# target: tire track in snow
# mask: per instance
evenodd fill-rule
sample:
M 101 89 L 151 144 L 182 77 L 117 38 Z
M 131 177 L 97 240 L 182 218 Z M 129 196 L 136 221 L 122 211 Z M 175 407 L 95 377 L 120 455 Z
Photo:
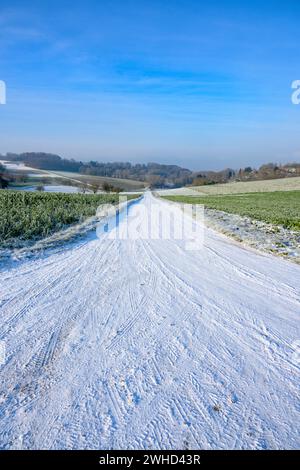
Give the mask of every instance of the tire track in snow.
M 295 366 L 292 362 L 290 345 L 299 330 L 297 322 L 299 275 L 298 267 L 270 257 L 263 257 L 234 245 L 215 234 L 209 232 L 203 252 L 184 252 L 182 242 L 141 240 L 124 242 L 103 238 L 35 261 L 25 262 L 5 274 L 0 288 L 2 300 L 0 326 L 8 326 L 7 320 L 13 319 L 3 338 L 9 341 L 10 356 L 6 366 L 0 370 L 5 396 L 0 393 L 0 446 L 10 448 L 178 448 L 182 446 L 199 448 L 232 447 L 256 448 L 285 446 L 296 447 L 297 439 L 293 425 L 296 418 L 295 396 L 296 386 Z M 43 282 L 55 282 L 49 295 Z M 144 233 L 144 220 L 140 218 L 138 231 Z M 144 202 L 148 211 L 151 198 L 146 195 Z M 221 405 L 220 413 L 213 409 L 215 403 Z M 162 212 L 169 209 L 161 201 Z

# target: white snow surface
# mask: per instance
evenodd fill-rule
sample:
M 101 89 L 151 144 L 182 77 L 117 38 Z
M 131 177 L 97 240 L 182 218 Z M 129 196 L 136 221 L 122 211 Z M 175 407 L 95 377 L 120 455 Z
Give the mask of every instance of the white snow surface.
M 75 186 L 61 185 L 42 185 L 44 189 L 44 192 L 49 192 L 56 193 L 54 192 L 61 193 L 78 193 L 80 192 L 80 188 Z M 10 188 L 11 189 L 32 192 L 37 190 L 37 186 L 20 186 L 22 187 L 18 187 Z
M 6 361 L 0 368 L 0 448 L 8 449 L 274 449 L 299 447 L 299 354 L 300 268 L 292 263 L 248 249 L 209 229 L 205 229 L 204 248 L 198 251 L 186 251 L 183 240 L 151 240 L 141 237 L 134 240 L 111 239 L 111 231 L 98 238 L 92 234 L 82 241 L 63 246 L 59 252 L 46 252 L 42 257 L 2 265 L 0 273 L 0 339 L 6 347 Z M 155 199 L 147 193 L 142 200 L 130 207 L 127 219 L 142 235 L 146 230 L 146 216 L 131 217 L 140 203 L 148 212 Z M 164 217 L 168 217 L 171 207 L 166 201 L 155 200 L 155 204 L 160 204 Z M 120 222 L 121 230 L 126 220 L 124 216 Z

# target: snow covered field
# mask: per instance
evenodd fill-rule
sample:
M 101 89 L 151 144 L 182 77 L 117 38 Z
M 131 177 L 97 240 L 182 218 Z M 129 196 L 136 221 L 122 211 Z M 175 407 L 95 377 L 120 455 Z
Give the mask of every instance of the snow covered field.
M 29 170 L 33 171 L 37 171 L 34 168 L 25 166 L 26 165 L 22 162 L 13 162 L 2 160 L 0 158 L 0 164 L 4 166 L 7 170 L 20 171 L 28 172 Z
M 80 188 L 75 186 L 61 185 L 43 185 L 44 190 L 45 192 L 49 192 L 68 193 L 66 194 L 73 193 L 78 193 L 80 192 Z M 13 188 L 15 190 L 30 191 L 30 192 L 38 190 L 36 186 L 22 186 Z M 90 192 L 88 191 L 86 190 L 86 192 Z
M 300 190 L 300 177 L 293 177 L 265 180 L 251 181 L 239 181 L 228 183 L 193 187 L 194 192 L 203 195 L 233 194 L 265 192 L 282 191 L 289 191 Z
M 114 229 L 98 239 L 93 233 L 83 241 L 63 246 L 59 252 L 49 252 L 37 259 L 3 264 L 0 273 L 0 339 L 6 347 L 6 360 L 0 368 L 0 447 L 30 449 L 122 448 L 199 449 L 264 449 L 299 448 L 299 360 L 300 267 L 294 264 L 244 248 L 233 241 L 209 229 L 205 229 L 204 247 L 198 251 L 187 251 L 184 240 L 152 240 L 144 238 L 147 219 L 152 204 L 159 204 L 163 217 L 168 218 L 171 205 L 146 194 L 142 201 L 131 206 L 128 217 L 123 217 L 119 227 L 122 231 L 126 221 L 141 235 L 135 240 L 118 240 L 111 237 Z M 136 212 L 142 203 L 145 210 L 144 216 Z
M 192 189 L 194 188 L 188 187 L 179 187 L 181 188 L 165 189 L 164 189 L 156 191 L 158 195 L 163 196 L 174 196 L 178 195 L 187 196 L 199 196 L 199 191 Z

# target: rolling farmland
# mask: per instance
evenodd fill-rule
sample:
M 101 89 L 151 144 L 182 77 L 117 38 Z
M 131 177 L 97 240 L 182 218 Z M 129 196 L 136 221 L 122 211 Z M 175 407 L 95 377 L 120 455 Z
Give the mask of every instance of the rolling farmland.
M 207 195 L 198 197 L 196 196 L 165 196 L 166 198 L 175 202 L 194 204 L 203 204 L 205 207 L 252 218 L 252 219 L 259 220 L 276 225 L 280 225 L 286 228 L 299 231 L 300 229 L 300 191 L 288 191 L 246 193 L 240 194 Z
M 235 182 L 223 184 L 219 184 L 203 186 L 195 186 L 191 187 L 191 189 L 205 195 L 233 194 L 237 194 L 255 192 L 264 192 L 287 191 L 291 191 L 300 190 L 300 177 L 292 177 L 286 178 L 265 180 L 244 182 Z

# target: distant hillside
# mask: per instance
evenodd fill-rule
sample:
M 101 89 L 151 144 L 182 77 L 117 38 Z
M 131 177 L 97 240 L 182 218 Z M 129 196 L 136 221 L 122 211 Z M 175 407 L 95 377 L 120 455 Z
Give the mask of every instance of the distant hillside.
M 22 153 L 20 154 L 8 153 L 4 156 L 0 156 L 0 159 L 11 161 L 22 161 L 28 166 L 39 169 L 44 170 L 50 170 L 79 172 L 80 167 L 84 164 L 82 162 L 78 162 L 72 159 L 65 159 L 57 155 L 48 153 L 34 152 L 28 153 Z
M 110 178 L 116 178 L 124 180 L 136 180 L 145 183 L 153 188 L 175 188 L 190 185 L 201 186 L 238 181 L 252 181 L 282 178 L 296 176 L 300 176 L 300 163 L 290 163 L 283 165 L 278 165 L 274 163 L 263 164 L 259 169 L 248 167 L 236 170 L 229 168 L 219 171 L 194 171 L 175 165 L 166 165 L 157 163 L 137 164 L 133 164 L 129 162 L 112 162 L 106 163 L 94 161 L 86 162 L 77 161 L 73 159 L 66 159 L 54 154 L 34 152 L 17 154 L 9 153 L 4 156 L 0 156 L 0 160 L 21 161 L 29 167 L 44 170 L 70 172 L 88 176 L 94 176 Z
M 84 162 L 61 158 L 60 156 L 46 153 L 29 153 L 15 154 L 10 153 L 0 158 L 12 161 L 23 161 L 27 166 L 43 170 L 56 171 L 65 171 L 78 173 L 84 175 L 136 180 L 144 182 L 153 187 L 174 186 L 181 186 L 193 183 L 193 172 L 187 169 L 174 165 L 165 165 L 156 163 L 138 164 L 132 164 L 128 162 L 119 162 L 103 163 L 94 161 Z
M 197 172 L 193 180 L 193 186 L 201 186 L 232 182 L 245 181 L 255 181 L 300 176 L 300 163 L 290 163 L 283 165 L 279 165 L 272 163 L 262 165 L 259 169 L 251 168 L 252 167 L 241 168 L 238 170 L 226 169 L 222 171 L 216 172 L 211 171 Z

